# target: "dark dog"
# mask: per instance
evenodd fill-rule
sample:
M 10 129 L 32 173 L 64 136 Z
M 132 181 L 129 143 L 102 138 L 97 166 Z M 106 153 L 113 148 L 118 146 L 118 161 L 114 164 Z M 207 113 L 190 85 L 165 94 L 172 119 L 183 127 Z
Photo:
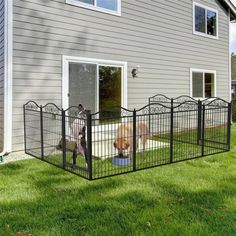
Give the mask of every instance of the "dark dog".
M 85 158 L 87 164 L 88 164 L 86 148 L 86 131 L 85 122 L 87 117 L 87 113 L 82 104 L 79 104 L 79 112 L 77 117 L 73 122 L 71 126 L 71 135 L 74 142 L 75 140 L 76 145 L 74 150 L 73 153 L 73 165 L 77 165 L 76 164 L 77 155 L 80 154 Z

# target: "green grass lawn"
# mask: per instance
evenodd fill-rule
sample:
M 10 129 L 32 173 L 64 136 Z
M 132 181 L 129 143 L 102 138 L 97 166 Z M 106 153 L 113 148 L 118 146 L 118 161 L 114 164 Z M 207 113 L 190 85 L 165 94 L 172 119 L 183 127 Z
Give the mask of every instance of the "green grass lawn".
M 125 235 L 178 235 L 182 236 L 197 235 L 212 235 L 227 236 L 236 235 L 236 124 L 232 131 L 232 148 L 230 152 L 204 158 L 156 168 L 125 175 L 90 182 L 36 159 L 17 162 L 0 166 L 0 236 L 17 235 L 50 235 L 56 236 L 79 235 Z

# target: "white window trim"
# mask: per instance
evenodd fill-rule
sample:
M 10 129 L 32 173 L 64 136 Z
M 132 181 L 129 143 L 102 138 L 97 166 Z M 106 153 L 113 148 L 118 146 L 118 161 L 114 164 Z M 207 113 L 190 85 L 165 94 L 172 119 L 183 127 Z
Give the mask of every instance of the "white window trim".
M 219 38 L 219 30 L 218 32 L 219 27 L 218 12 L 218 10 L 212 8 L 195 2 L 193 2 L 193 34 L 209 38 L 216 39 L 218 40 Z M 198 6 L 204 8 L 205 10 L 209 10 L 215 12 L 216 14 L 216 21 L 217 21 L 216 25 L 217 29 L 216 28 L 217 34 L 216 36 L 212 35 L 208 35 L 207 33 L 202 33 L 195 30 L 195 6 Z M 206 24 L 206 32 L 207 30 L 207 13 L 206 16 L 206 20 L 205 18 Z
M 210 70 L 200 69 L 190 68 L 190 97 L 193 97 L 192 85 L 192 78 L 193 72 L 206 73 L 214 74 L 214 93 L 213 97 L 217 97 L 216 84 L 217 79 L 216 75 L 216 71 L 214 70 Z M 203 83 L 203 90 L 204 92 L 205 79 L 205 75 L 203 79 L 204 80 Z M 205 97 L 194 97 L 196 99 L 205 99 Z
M 62 78 L 62 105 L 63 109 L 67 109 L 69 106 L 69 99 L 68 95 L 69 91 L 69 62 L 80 63 L 94 64 L 101 65 L 110 66 L 121 67 L 122 69 L 122 73 L 121 88 L 122 86 L 121 95 L 121 106 L 125 108 L 127 108 L 128 104 L 127 81 L 127 62 L 108 60 L 98 59 L 68 56 L 63 56 L 62 61 L 63 65 Z M 98 97 L 97 99 L 97 104 L 98 102 Z M 96 103 L 97 107 L 98 109 L 98 103 L 97 105 Z M 97 83 L 99 82 L 97 79 Z M 99 96 L 99 94 L 96 95 Z
M 104 8 L 99 7 L 96 5 L 97 1 L 95 0 L 95 5 L 85 3 L 77 1 L 78 0 L 66 0 L 66 3 L 72 5 L 79 7 L 80 7 L 88 9 L 97 11 L 105 13 L 114 15 L 119 16 L 121 16 L 121 0 L 117 0 L 117 11 L 115 11 Z

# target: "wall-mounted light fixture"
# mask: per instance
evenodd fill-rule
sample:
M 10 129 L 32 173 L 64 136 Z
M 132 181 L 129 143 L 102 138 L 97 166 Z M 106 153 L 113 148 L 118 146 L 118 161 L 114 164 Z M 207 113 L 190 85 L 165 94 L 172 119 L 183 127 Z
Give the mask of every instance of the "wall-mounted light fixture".
M 138 76 L 140 66 L 138 65 L 137 67 L 132 69 L 131 73 L 133 78 L 137 78 Z

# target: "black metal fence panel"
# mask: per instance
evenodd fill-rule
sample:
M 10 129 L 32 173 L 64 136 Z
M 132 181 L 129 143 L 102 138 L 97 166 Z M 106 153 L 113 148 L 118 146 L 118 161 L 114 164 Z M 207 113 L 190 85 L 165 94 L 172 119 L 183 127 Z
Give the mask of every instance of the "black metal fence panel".
M 232 121 L 235 122 L 236 120 L 236 99 L 232 99 Z
M 90 180 L 102 178 L 173 163 L 205 156 L 223 152 L 230 150 L 230 134 L 231 112 L 231 104 L 219 98 L 207 99 L 201 101 L 185 96 L 181 96 L 175 99 L 171 99 L 163 95 L 157 95 L 150 98 L 148 104 L 142 108 L 137 110 L 130 110 L 123 108 L 116 108 L 117 112 L 100 112 L 92 114 L 84 109 L 81 105 L 64 110 L 53 104 L 48 104 L 44 106 L 38 106 L 35 102 L 29 101 L 24 107 L 25 152 L 42 160 L 62 168 L 77 175 Z

